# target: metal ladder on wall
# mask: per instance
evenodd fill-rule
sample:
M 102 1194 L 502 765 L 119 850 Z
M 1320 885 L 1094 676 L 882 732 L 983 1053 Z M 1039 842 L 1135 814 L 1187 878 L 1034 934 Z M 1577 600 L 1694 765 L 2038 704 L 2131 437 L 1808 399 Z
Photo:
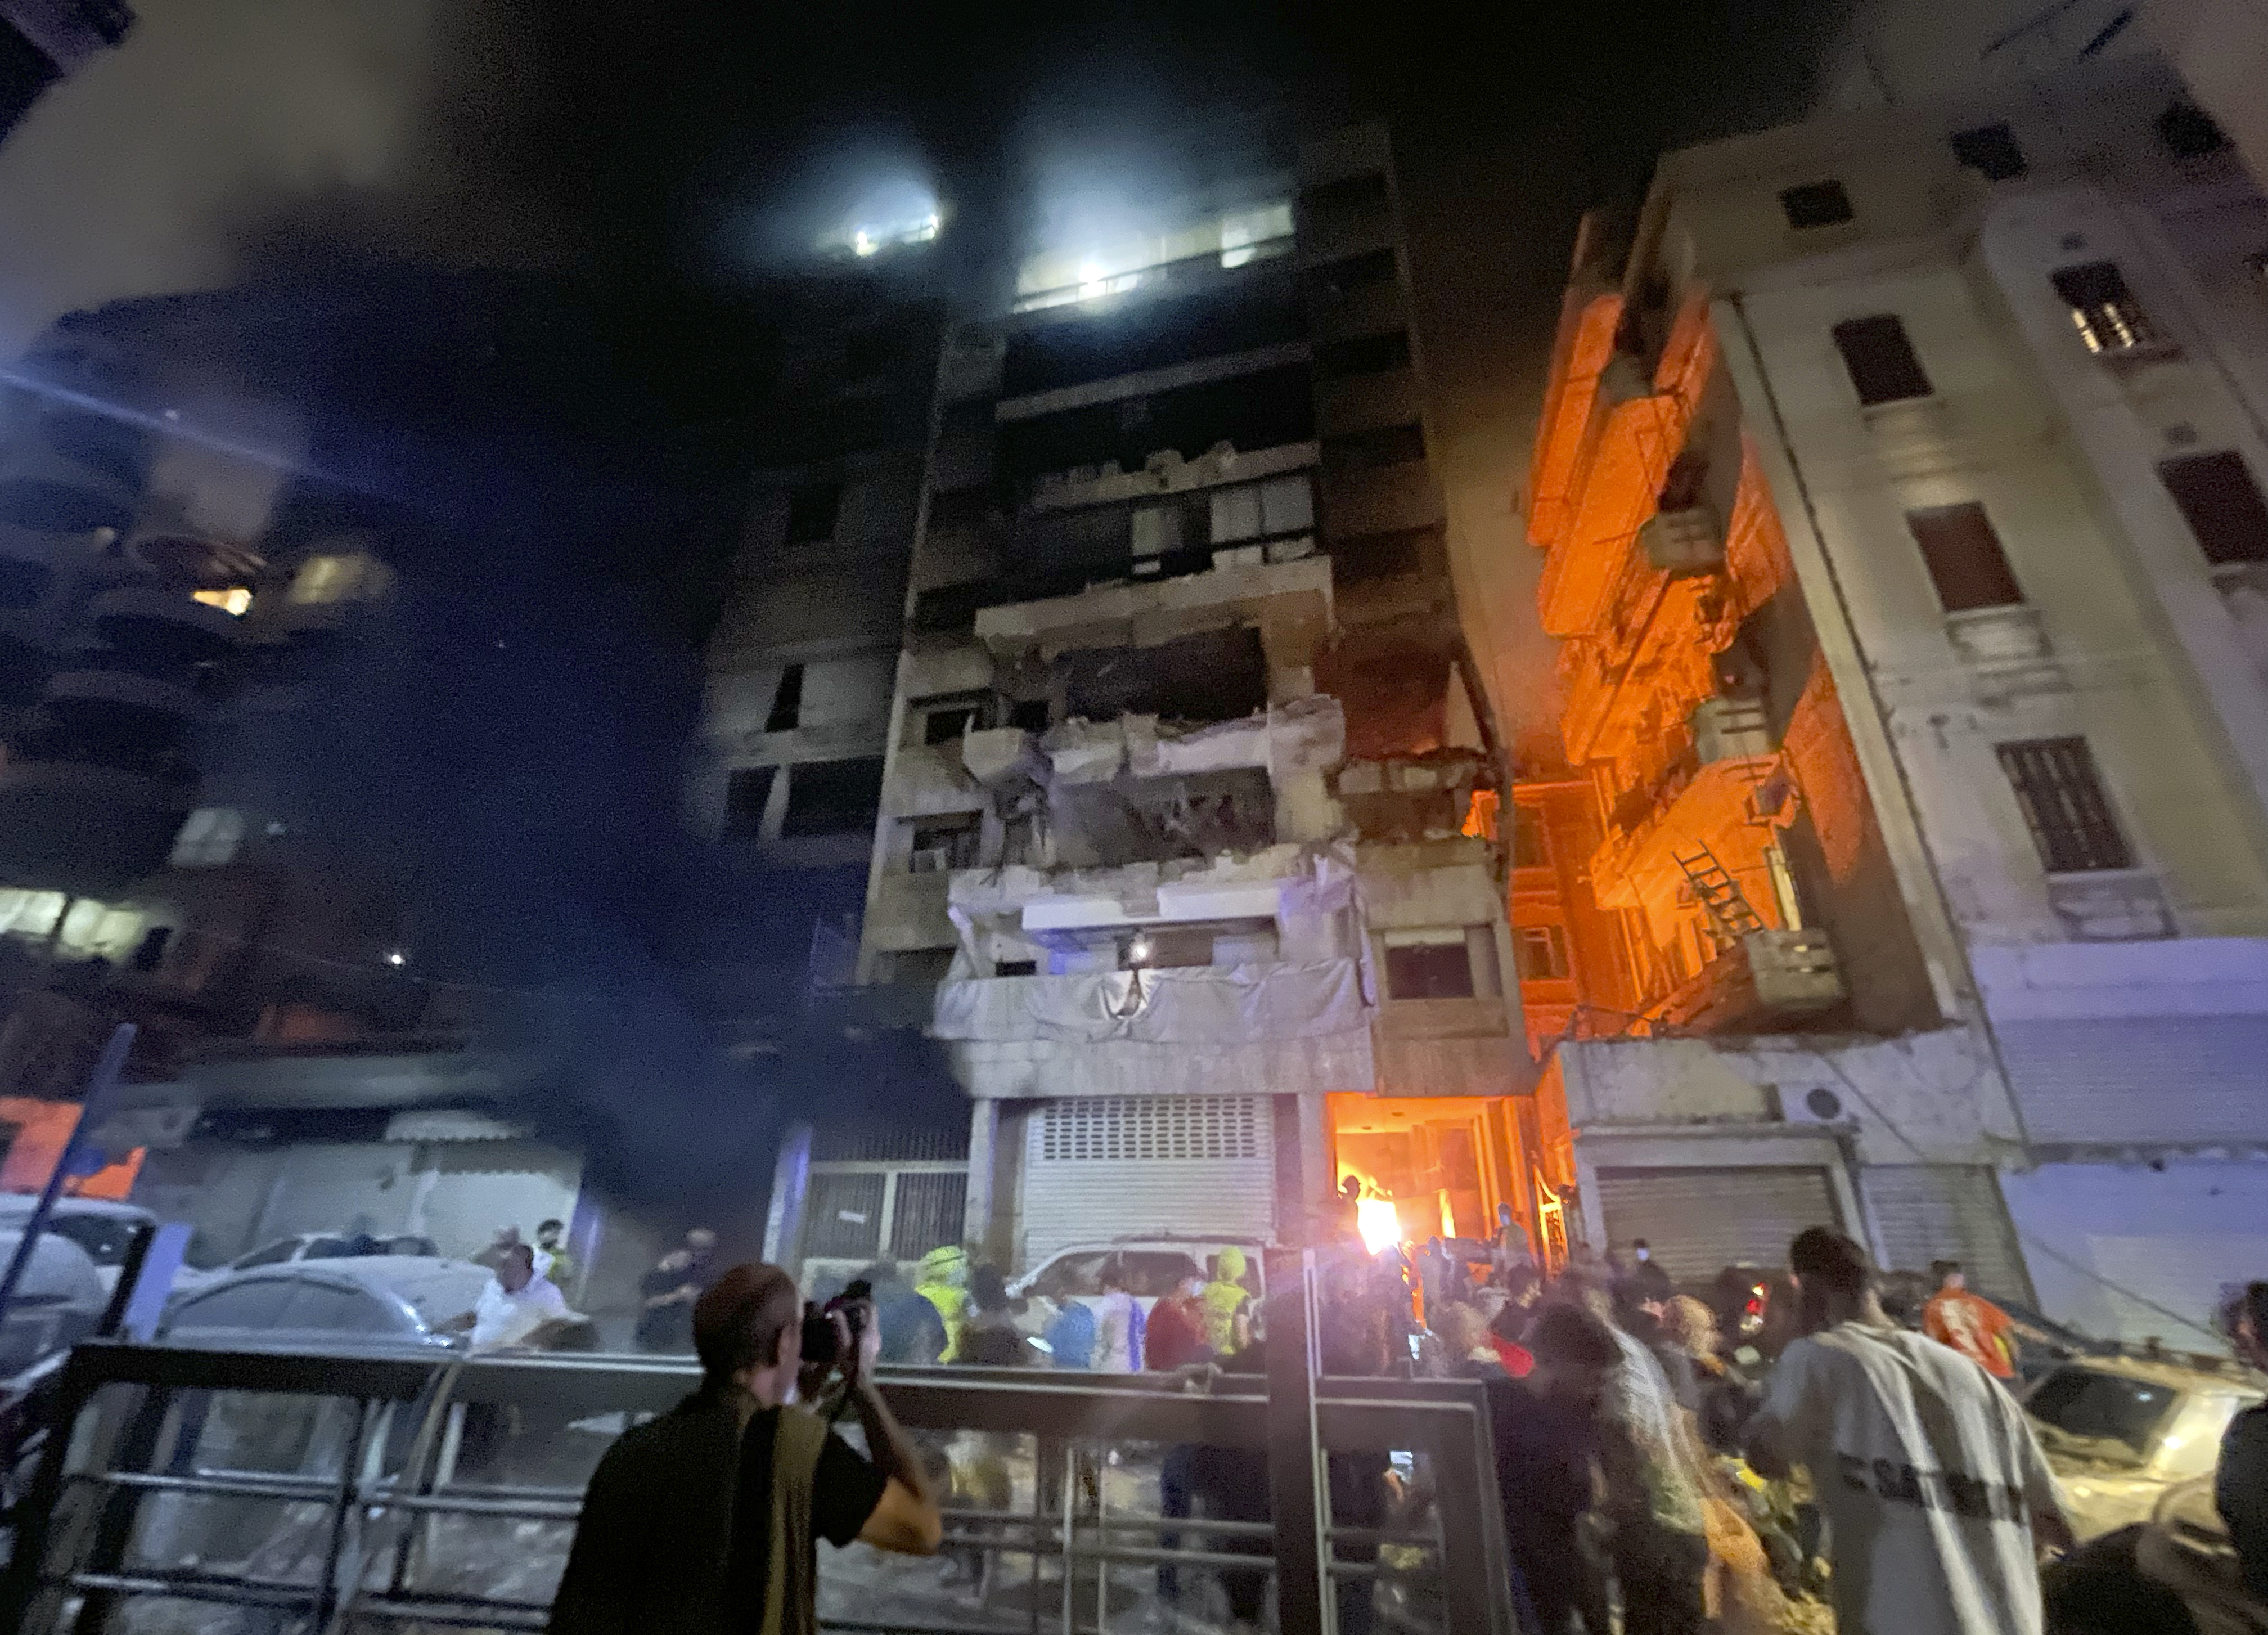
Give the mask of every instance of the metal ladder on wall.
M 1697 844 L 1690 851 L 1672 851 L 1672 856 L 1685 876 L 1697 899 L 1710 915 L 1712 920 L 1727 938 L 1734 939 L 1767 929 L 1736 883 L 1706 844 Z

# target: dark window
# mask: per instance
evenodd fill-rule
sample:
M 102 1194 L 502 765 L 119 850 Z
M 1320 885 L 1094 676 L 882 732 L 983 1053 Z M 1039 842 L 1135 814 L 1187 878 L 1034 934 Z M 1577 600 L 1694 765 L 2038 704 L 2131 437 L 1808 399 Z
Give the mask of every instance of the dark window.
M 1476 991 L 1466 940 L 1461 932 L 1455 941 L 1388 946 L 1385 951 L 1389 998 L 1397 999 L 1472 998 Z
M 792 731 L 799 726 L 805 667 L 800 663 L 787 665 L 783 670 L 765 725 L 766 732 Z
M 1000 977 L 1029 976 L 1037 974 L 1038 966 L 1035 959 L 997 961 L 994 965 L 994 976 Z
M 1543 867 L 1550 865 L 1550 858 L 1543 814 L 1540 807 L 1515 803 L 1513 809 L 1512 843 L 1513 861 L 1515 867 Z
M 1840 322 L 1832 330 L 1834 339 L 1862 404 L 1870 406 L 1928 396 L 1933 390 L 1897 315 L 1879 314 Z
M 909 871 L 916 873 L 943 873 L 976 866 L 981 846 L 981 820 L 975 814 L 961 814 L 923 822 L 914 828 L 909 862 Z
M 1838 180 L 1830 180 L 1782 190 L 1778 197 L 1789 225 L 1800 229 L 1817 228 L 1845 223 L 1854 218 L 1854 212 L 1843 185 Z
M 1332 541 L 1329 549 L 1336 578 L 1344 583 L 1405 576 L 1421 571 L 1427 562 L 1437 559 L 1433 554 L 1443 531 L 1439 524 L 1418 527 L 1343 536 Z
M 734 770 L 728 776 L 723 836 L 728 839 L 752 839 L 758 838 L 778 768 L 773 765 Z
M 1377 211 L 1388 208 L 1390 200 L 1384 174 L 1373 172 L 1340 179 L 1307 189 L 1300 195 L 1300 204 L 1302 214 L 1322 215 L 1342 212 Z
M 1568 954 L 1564 932 L 1557 925 L 1517 928 L 1515 932 L 1519 976 L 1525 981 L 1565 980 L 1569 976 Z
M 990 490 L 983 484 L 972 484 L 932 494 L 927 526 L 933 531 L 971 530 L 983 527 L 990 505 Z
M 2218 152 L 2228 146 L 2228 138 L 2214 121 L 2205 112 L 2188 103 L 2176 103 L 2169 107 L 2155 123 L 2160 139 L 2169 152 L 2176 158 L 2191 158 L 2205 157 Z
M 1315 354 L 1317 373 L 1325 377 L 1381 372 L 1410 367 L 1412 359 L 1407 332 L 1364 336 L 1324 343 Z
M 1948 613 L 2021 603 L 2022 593 L 2007 563 L 2000 542 L 1982 505 L 1972 502 L 1909 512 L 1905 519 L 1921 551 L 1941 605 Z
M 1307 276 L 1310 296 L 1320 302 L 1334 301 L 1359 290 L 1393 283 L 1396 276 L 1395 254 L 1392 249 L 1382 249 L 1336 261 L 1310 270 Z
M 1339 471 L 1377 468 L 1423 459 L 1426 452 L 1422 431 L 1417 424 L 1410 424 L 1334 438 L 1323 443 L 1322 454 L 1326 466 Z
M 2010 180 L 2023 175 L 2027 169 L 2026 158 L 2007 124 L 1999 123 L 1954 133 L 1949 141 L 1958 162 L 1992 180 Z
M 2045 869 L 2055 873 L 2131 868 L 2132 856 L 2110 810 L 2088 748 L 2082 738 L 2068 737 L 1998 745 L 1995 749 L 2016 796 Z
M 130 967 L 135 972 L 153 973 L 160 968 L 174 928 L 167 926 L 156 926 L 146 931 L 137 945 L 130 961 Z
M 792 837 L 856 832 L 871 829 L 880 801 L 884 761 L 880 757 L 799 763 L 790 769 L 788 802 L 781 835 Z
M 958 742 L 967 732 L 985 729 L 991 701 L 990 694 L 954 694 L 914 701 L 911 707 L 920 717 L 921 742 L 931 747 Z
M 825 541 L 834 538 L 842 494 L 840 483 L 814 483 L 801 485 L 791 490 L 787 539 L 790 543 Z
M 2114 353 L 2149 345 L 2158 338 L 2146 315 L 2143 313 L 2115 263 L 2105 261 L 2059 269 L 2051 275 L 2051 283 L 2070 310 L 2075 327 L 2090 352 Z
M 2268 561 L 2268 504 L 2241 455 L 2232 450 L 2169 460 L 2159 463 L 2159 473 L 2209 561 L 2218 564 Z
M 924 590 L 917 596 L 911 623 L 915 630 L 930 634 L 970 630 L 980 609 L 1013 598 L 1012 591 L 998 580 L 984 579 L 961 582 Z

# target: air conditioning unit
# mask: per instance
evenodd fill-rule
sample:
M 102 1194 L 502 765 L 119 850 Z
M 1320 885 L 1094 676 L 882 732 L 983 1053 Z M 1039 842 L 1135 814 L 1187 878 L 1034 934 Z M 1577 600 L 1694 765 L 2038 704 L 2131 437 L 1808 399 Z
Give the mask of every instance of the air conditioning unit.
M 1782 1122 L 1821 1124 L 1841 1123 L 1852 1117 L 1842 1093 L 1824 1086 L 1773 1086 L 1772 1090 Z

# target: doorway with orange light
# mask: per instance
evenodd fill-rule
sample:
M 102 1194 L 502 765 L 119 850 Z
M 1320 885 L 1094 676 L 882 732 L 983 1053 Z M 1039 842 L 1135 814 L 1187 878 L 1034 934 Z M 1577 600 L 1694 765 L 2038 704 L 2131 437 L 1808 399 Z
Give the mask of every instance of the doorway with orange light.
M 1388 1241 L 1421 1243 L 1434 1236 L 1485 1241 L 1496 1234 L 1498 1204 L 1507 1204 L 1534 1241 L 1537 1226 L 1513 1098 L 1388 1096 L 1340 1092 L 1329 1097 L 1335 1178 L 1342 1186 L 1350 1175 L 1362 1183 L 1362 1234 L 1375 1249 Z

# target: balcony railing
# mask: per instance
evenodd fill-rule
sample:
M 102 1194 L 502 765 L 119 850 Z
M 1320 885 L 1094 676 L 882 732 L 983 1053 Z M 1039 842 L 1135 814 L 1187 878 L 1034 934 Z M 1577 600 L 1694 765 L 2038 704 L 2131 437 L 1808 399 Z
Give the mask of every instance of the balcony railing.
M 1734 940 L 1716 959 L 1647 1009 L 1639 1031 L 1768 1031 L 1815 1018 L 1843 1005 L 1848 996 L 1831 944 L 1822 930 L 1798 928 L 1756 931 Z

